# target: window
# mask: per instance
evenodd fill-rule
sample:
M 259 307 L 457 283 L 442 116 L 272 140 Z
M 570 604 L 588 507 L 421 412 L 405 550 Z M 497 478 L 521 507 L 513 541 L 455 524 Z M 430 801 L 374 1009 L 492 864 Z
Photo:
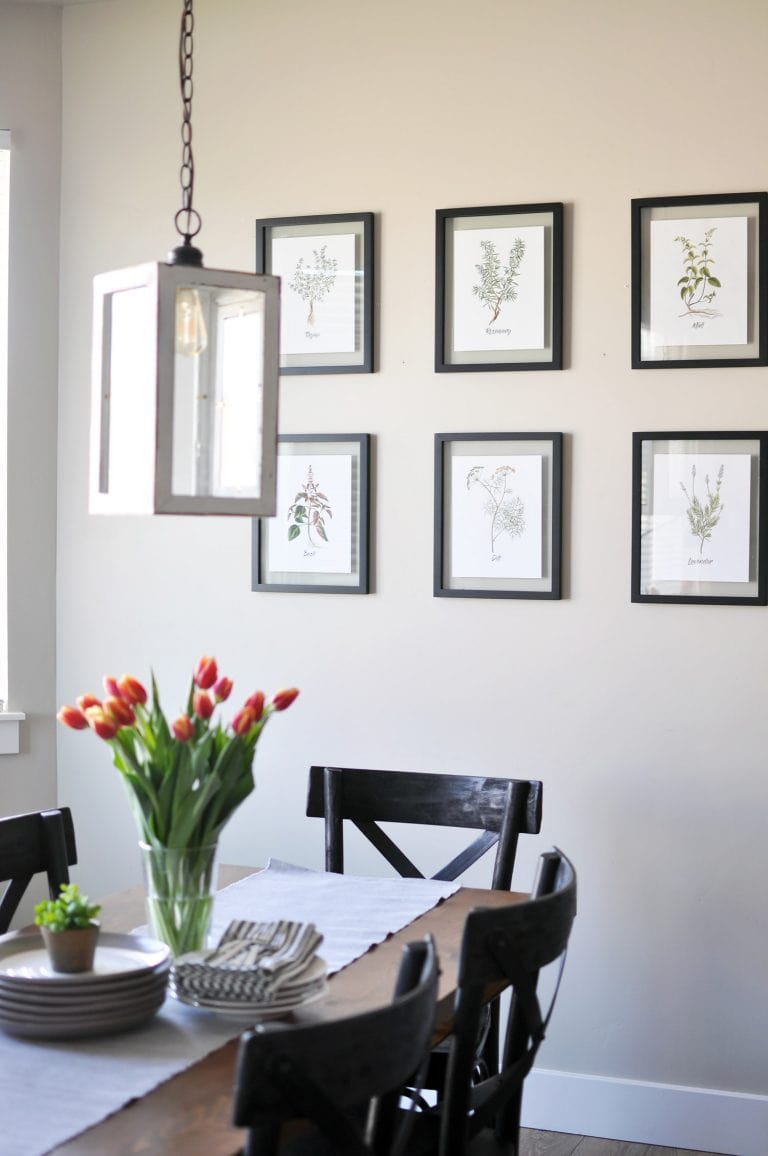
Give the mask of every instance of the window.
M 9 205 L 10 153 L 10 132 L 0 129 L 0 700 L 7 700 L 8 675 L 7 668 L 7 591 L 6 587 L 7 557 L 6 517 L 7 505 L 7 476 L 6 461 L 7 429 L 8 307 Z

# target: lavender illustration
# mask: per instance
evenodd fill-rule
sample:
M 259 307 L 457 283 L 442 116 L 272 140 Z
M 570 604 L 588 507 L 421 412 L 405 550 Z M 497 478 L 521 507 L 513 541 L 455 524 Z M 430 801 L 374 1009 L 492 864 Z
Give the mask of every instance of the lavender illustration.
M 696 467 L 694 463 L 691 467 L 691 476 L 690 493 L 682 481 L 679 484 L 688 502 L 687 515 L 691 534 L 700 540 L 699 553 L 703 551 L 704 542 L 710 540 L 714 529 L 717 525 L 725 507 L 721 501 L 720 493 L 724 474 L 724 464 L 720 466 L 715 482 L 714 491 L 710 486 L 710 475 L 705 475 L 706 500 L 702 501 L 695 492 Z

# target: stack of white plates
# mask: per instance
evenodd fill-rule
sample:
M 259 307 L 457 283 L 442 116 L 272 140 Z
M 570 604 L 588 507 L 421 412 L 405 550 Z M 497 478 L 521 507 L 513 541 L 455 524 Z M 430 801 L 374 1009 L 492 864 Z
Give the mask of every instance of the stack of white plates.
M 93 971 L 71 974 L 52 971 L 46 950 L 38 933 L 0 938 L 0 1028 L 10 1034 L 38 1039 L 63 1039 L 110 1034 L 135 1027 L 153 1016 L 164 1001 L 171 962 L 169 949 L 158 941 L 142 936 L 102 932 L 99 937 Z

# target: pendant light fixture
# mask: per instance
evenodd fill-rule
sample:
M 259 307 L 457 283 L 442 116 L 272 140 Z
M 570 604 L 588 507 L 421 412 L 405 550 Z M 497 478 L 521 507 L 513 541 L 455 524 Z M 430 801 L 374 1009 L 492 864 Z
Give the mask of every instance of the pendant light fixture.
M 179 67 L 183 112 L 180 180 L 182 205 L 174 219 L 182 243 L 170 252 L 166 261 L 99 275 L 94 280 L 94 323 L 90 511 L 96 513 L 273 515 L 275 511 L 279 308 L 279 277 L 204 268 L 201 251 L 193 242 L 201 228 L 201 218 L 193 206 L 194 170 L 192 135 L 194 0 L 184 0 L 180 36 Z

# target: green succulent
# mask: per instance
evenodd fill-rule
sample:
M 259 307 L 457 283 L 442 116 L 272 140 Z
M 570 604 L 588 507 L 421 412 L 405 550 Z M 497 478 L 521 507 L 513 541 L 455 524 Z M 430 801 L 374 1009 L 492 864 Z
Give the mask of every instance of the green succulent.
M 91 904 L 87 895 L 81 895 L 77 884 L 61 884 L 61 894 L 57 899 L 41 901 L 34 908 L 35 916 L 34 921 L 36 925 L 58 931 L 87 928 L 92 925 L 101 909 L 100 905 Z

